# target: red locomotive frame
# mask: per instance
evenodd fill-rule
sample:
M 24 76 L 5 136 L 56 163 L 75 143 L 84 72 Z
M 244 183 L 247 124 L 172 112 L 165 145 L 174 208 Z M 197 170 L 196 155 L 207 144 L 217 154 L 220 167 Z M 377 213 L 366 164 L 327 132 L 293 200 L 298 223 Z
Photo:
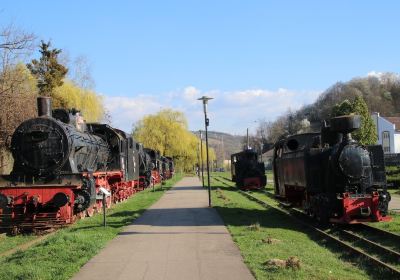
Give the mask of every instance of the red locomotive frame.
M 100 186 L 106 189 L 112 194 L 106 200 L 106 207 L 109 208 L 112 203 L 117 203 L 126 200 L 137 192 L 143 190 L 144 186 L 139 184 L 139 180 L 129 181 L 123 181 L 123 171 L 113 171 L 109 172 L 96 172 L 91 175 L 84 172 L 79 180 L 78 174 L 57 184 L 26 184 L 14 185 L 11 183 L 4 187 L 0 188 L 0 193 L 2 197 L 7 199 L 8 207 L 4 209 L 0 209 L 0 228 L 14 231 L 30 229 L 45 229 L 73 223 L 76 219 L 91 216 L 95 213 L 101 211 L 103 205 L 102 196 L 96 196 L 96 202 L 85 210 L 79 212 L 74 209 L 74 204 L 76 199 L 77 191 L 82 189 L 82 179 L 92 175 L 95 181 L 96 194 L 100 193 Z M 58 194 L 64 194 L 67 199 L 67 203 L 60 207 L 53 207 L 55 196 Z

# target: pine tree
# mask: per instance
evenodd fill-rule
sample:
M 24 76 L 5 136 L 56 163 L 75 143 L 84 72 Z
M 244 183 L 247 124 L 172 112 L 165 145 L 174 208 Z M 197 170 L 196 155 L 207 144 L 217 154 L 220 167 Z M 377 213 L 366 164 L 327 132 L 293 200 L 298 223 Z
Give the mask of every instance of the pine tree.
M 367 104 L 361 95 L 357 95 L 353 102 L 351 102 L 347 99 L 340 103 L 335 105 L 332 109 L 332 117 L 338 116 L 347 115 L 353 114 L 360 115 L 361 119 L 361 127 L 352 134 L 354 139 L 358 141 L 361 145 L 369 145 L 377 143 L 377 137 L 376 128 L 374 123 L 370 115 Z
M 42 41 L 40 46 L 40 50 L 41 56 L 39 60 L 34 59 L 29 63 L 27 65 L 28 69 L 31 71 L 32 75 L 36 77 L 37 81 L 37 86 L 39 90 L 39 94 L 43 96 L 52 96 L 54 88 L 61 86 L 63 83 L 63 79 L 69 70 L 63 65 L 58 62 L 58 56 L 61 52 L 61 49 L 50 49 L 51 44 L 50 42 L 46 43 Z
M 354 138 L 364 145 L 369 145 L 377 143 L 377 136 L 376 127 L 370 115 L 366 102 L 362 96 L 357 96 L 353 102 L 352 105 L 354 113 L 361 116 L 361 125 L 360 129 L 354 132 L 353 135 Z
M 352 113 L 354 113 L 353 105 L 352 104 L 349 100 L 345 99 L 344 101 L 335 105 L 332 109 L 332 117 L 340 116 L 344 115 L 348 115 Z

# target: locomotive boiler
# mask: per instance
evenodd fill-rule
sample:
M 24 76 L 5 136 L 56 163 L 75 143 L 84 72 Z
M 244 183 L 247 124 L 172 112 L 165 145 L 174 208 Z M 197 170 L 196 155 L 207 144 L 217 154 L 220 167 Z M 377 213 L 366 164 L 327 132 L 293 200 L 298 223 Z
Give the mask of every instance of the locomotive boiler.
M 258 153 L 251 149 L 247 149 L 245 150 L 231 155 L 231 169 L 232 181 L 236 183 L 236 186 L 242 189 L 246 190 L 251 189 L 260 189 L 265 187 L 267 179 L 265 173 L 265 167 L 263 162 L 258 162 Z
M 23 176 L 25 181 L 47 181 L 58 177 L 63 174 L 75 174 L 80 172 L 104 170 L 110 154 L 108 148 L 107 142 L 98 136 L 88 133 L 86 125 L 79 113 L 74 110 L 70 112 L 62 109 L 57 109 L 51 114 L 50 104 L 51 100 L 48 98 L 38 98 L 38 109 L 39 117 L 28 120 L 19 125 L 12 136 L 11 149 L 14 160 L 14 166 L 11 174 L 13 178 L 17 178 L 20 180 Z
M 320 133 L 311 133 L 292 135 L 278 141 L 275 145 L 273 161 L 273 167 L 276 196 L 287 201 L 293 205 L 302 206 L 307 213 L 314 216 L 322 222 L 345 223 L 353 223 L 375 221 L 386 221 L 391 218 L 387 216 L 390 195 L 387 191 L 383 151 L 380 145 L 363 146 L 351 138 L 351 133 L 360 127 L 360 116 L 342 116 L 331 119 L 329 127 L 325 122 Z

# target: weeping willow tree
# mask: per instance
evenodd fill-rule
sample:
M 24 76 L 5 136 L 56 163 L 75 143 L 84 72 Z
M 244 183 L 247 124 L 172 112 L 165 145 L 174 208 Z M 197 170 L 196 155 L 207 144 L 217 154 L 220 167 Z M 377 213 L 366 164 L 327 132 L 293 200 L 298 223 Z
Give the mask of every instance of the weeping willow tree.
M 54 89 L 52 94 L 53 100 L 53 104 L 54 108 L 64 108 L 68 109 L 73 108 L 77 109 L 81 111 L 84 117 L 87 122 L 92 122 L 99 121 L 103 117 L 104 113 L 103 101 L 102 98 L 93 91 L 88 89 L 84 89 L 74 84 L 73 82 L 66 80 L 62 85 Z
M 153 115 L 148 115 L 136 123 L 134 127 L 133 134 L 135 139 L 140 142 L 146 147 L 160 151 L 161 155 L 173 157 L 177 168 L 186 171 L 190 171 L 197 162 L 198 164 L 199 152 L 199 139 L 192 133 L 188 129 L 187 121 L 185 115 L 181 112 L 169 109 L 165 109 Z M 215 154 L 213 149 L 210 149 L 210 161 L 215 160 Z M 205 147 L 203 147 L 204 154 L 202 159 L 205 159 Z

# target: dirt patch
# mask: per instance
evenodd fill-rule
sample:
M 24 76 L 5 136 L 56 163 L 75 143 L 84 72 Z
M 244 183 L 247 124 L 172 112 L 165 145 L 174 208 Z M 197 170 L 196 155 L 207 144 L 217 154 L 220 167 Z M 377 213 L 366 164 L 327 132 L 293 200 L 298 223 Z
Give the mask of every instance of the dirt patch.
M 265 262 L 264 265 L 271 268 L 275 268 L 300 269 L 301 267 L 301 263 L 298 257 L 292 256 L 287 259 L 288 260 L 275 259 L 271 259 Z
M 262 242 L 265 243 L 270 244 L 274 244 L 282 242 L 281 240 L 269 237 L 262 239 Z
M 257 221 L 257 223 L 249 225 L 248 228 L 250 231 L 259 231 L 260 229 L 260 225 Z

